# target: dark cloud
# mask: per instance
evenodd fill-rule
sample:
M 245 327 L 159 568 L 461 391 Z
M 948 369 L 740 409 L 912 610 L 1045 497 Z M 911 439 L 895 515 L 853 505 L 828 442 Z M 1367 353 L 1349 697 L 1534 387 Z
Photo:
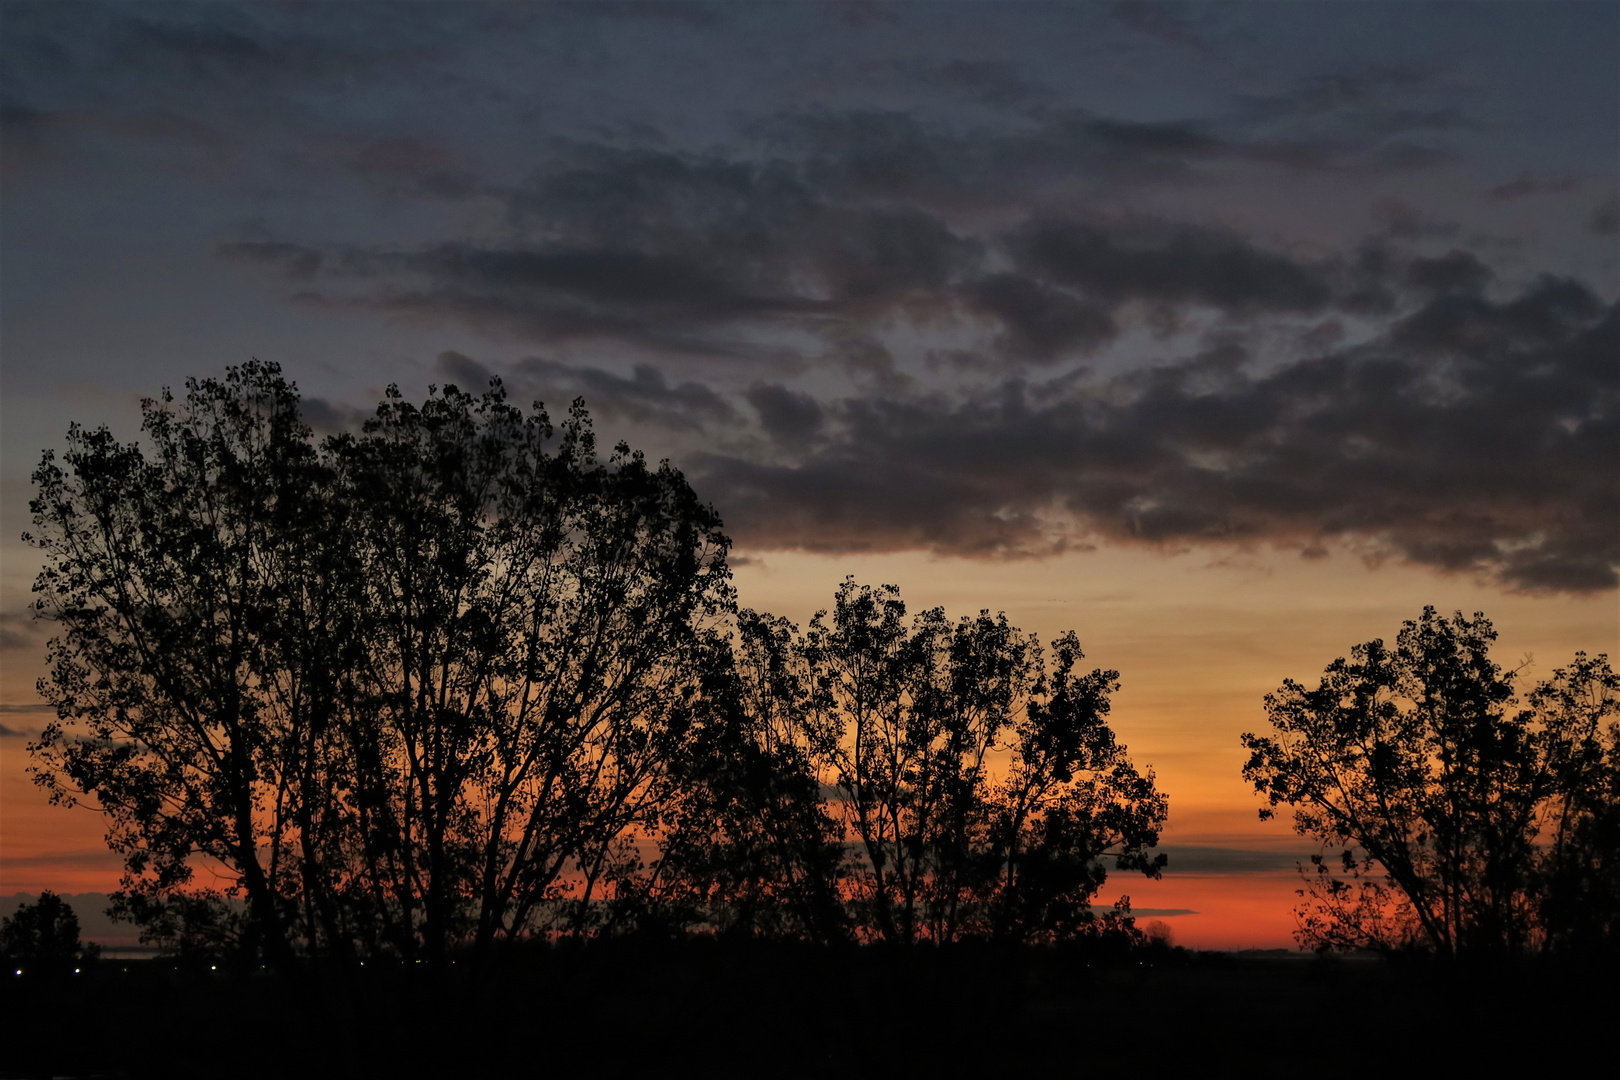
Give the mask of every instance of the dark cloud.
M 988 276 L 970 284 L 962 291 L 968 309 L 989 317 L 1003 329 L 997 344 L 1001 352 L 1015 358 L 1047 363 L 1077 352 L 1088 351 L 1112 339 L 1118 330 L 1107 307 L 1052 287 L 1029 277 L 1009 273 Z
M 1089 224 L 1061 221 L 1038 221 L 1025 228 L 1013 242 L 1025 264 L 1054 280 L 1097 297 L 1117 301 L 1139 298 L 1175 303 L 1205 304 L 1241 314 L 1262 311 L 1316 311 L 1327 305 L 1333 292 L 1323 270 L 1257 248 L 1234 235 L 1186 226 L 1158 226 L 1109 232 Z
M 1487 190 L 1486 197 L 1492 201 L 1509 201 L 1537 195 L 1562 193 L 1571 190 L 1578 182 L 1574 176 L 1526 172 L 1510 181 Z
M 0 651 L 15 651 L 41 648 L 41 624 L 31 615 L 4 613 L 0 615 Z
M 810 395 L 791 390 L 779 384 L 756 384 L 747 391 L 747 400 L 754 408 L 765 431 L 776 443 L 791 450 L 802 450 L 808 447 L 823 430 L 826 415 L 820 404 Z
M 966 94 L 988 105 L 999 108 L 1012 108 L 1029 105 L 1049 98 L 1051 93 L 1045 88 L 1027 79 L 1018 65 L 1006 61 L 957 59 L 947 63 L 939 69 L 938 76 L 942 84 Z
M 377 310 L 421 321 L 451 321 L 548 344 L 600 338 L 684 353 L 736 354 L 749 334 L 787 327 L 822 336 L 842 355 L 879 325 L 973 323 L 987 329 L 995 354 L 1007 362 L 1040 364 L 1087 353 L 1114 340 L 1116 307 L 1136 300 L 1168 307 L 1202 305 L 1243 320 L 1263 313 L 1308 314 L 1336 306 L 1352 311 L 1384 311 L 1393 305 L 1390 286 L 1435 281 L 1449 263 L 1417 266 L 1402 280 L 1397 258 L 1304 261 L 1261 247 L 1225 230 L 1143 219 L 1107 222 L 1038 218 L 1001 235 L 961 236 L 942 218 L 913 207 L 834 206 L 805 197 L 806 187 L 761 169 L 724 170 L 669 154 L 615 155 L 626 175 L 571 179 L 544 221 L 565 235 L 553 241 L 497 246 L 458 240 L 415 249 L 328 248 L 284 241 L 240 241 L 220 246 L 220 257 L 271 267 L 308 286 L 298 296 L 309 304 Z M 653 171 L 672 179 L 678 214 L 651 199 Z M 538 216 L 542 196 L 533 188 L 521 197 L 525 215 Z M 981 267 L 992 257 L 1017 268 L 985 275 Z M 718 224 L 727 205 L 737 211 L 726 226 Z M 854 357 L 855 367 L 874 372 L 868 359 Z
M 1309 853 L 1197 845 L 1165 845 L 1158 848 L 1170 858 L 1167 868 L 1176 873 L 1269 874 L 1294 871 L 1298 865 L 1308 863 Z M 1147 915 L 1146 911 L 1132 912 Z
M 483 391 L 498 373 L 510 395 L 520 401 L 542 401 L 559 413 L 576 397 L 584 397 L 595 415 L 678 431 L 700 432 L 710 428 L 734 427 L 741 419 L 734 407 L 710 388 L 694 380 L 671 384 L 659 368 L 645 364 L 635 365 L 629 377 L 593 367 L 570 365 L 544 358 L 529 358 L 498 372 L 463 354 L 449 350 L 438 355 L 436 368 L 445 379 L 471 392 Z
M 1406 275 L 1409 284 L 1421 291 L 1440 294 L 1457 292 L 1478 294 L 1493 277 L 1493 271 L 1471 253 L 1454 249 L 1443 256 L 1435 258 L 1415 258 L 1408 264 Z
M 1620 559 L 1620 492 L 1613 464 L 1620 449 L 1620 386 L 1614 378 L 1620 331 L 1616 311 L 1573 282 L 1549 279 L 1506 303 L 1464 293 L 1440 296 L 1374 342 L 1258 375 L 1247 374 L 1240 349 L 1226 348 L 1184 362 L 1044 396 L 1039 385 L 1010 382 L 992 394 L 967 397 L 878 395 L 844 400 L 831 408 L 838 432 L 794 464 L 769 464 L 721 454 L 698 458 L 693 473 L 744 546 L 839 551 L 921 549 L 962 556 L 1013 557 L 1052 554 L 1093 538 L 1177 548 L 1193 544 L 1271 543 L 1309 552 L 1339 540 L 1373 558 L 1393 556 L 1441 570 L 1490 576 L 1508 588 L 1578 592 L 1613 588 Z
M 1186 47 L 1205 54 L 1213 52 L 1202 36 L 1196 32 L 1185 17 L 1187 10 L 1184 5 L 1143 0 L 1120 0 L 1109 7 L 1111 16 L 1127 27 L 1165 42 Z
M 322 397 L 305 395 L 301 398 L 300 411 L 303 419 L 318 434 L 327 434 L 358 429 L 370 415 L 367 411 L 343 404 L 331 402 Z
M 356 140 L 335 140 L 302 146 L 293 156 L 295 163 L 302 169 L 321 168 L 352 176 L 380 196 L 459 200 L 477 194 L 481 180 L 459 152 L 440 141 L 411 136 L 389 138 Z
M 1620 197 L 1611 195 L 1608 199 L 1598 205 L 1593 211 L 1589 219 L 1588 227 L 1591 232 L 1599 235 L 1612 236 L 1620 232 Z
M 311 279 L 321 270 L 326 256 L 319 248 L 301 244 L 263 241 L 241 241 L 219 244 L 215 254 L 225 259 L 271 266 L 296 279 Z

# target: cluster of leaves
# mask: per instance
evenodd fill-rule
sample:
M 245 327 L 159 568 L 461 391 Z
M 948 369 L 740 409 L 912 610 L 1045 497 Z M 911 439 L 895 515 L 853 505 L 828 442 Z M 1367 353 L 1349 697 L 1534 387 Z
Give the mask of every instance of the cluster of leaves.
M 1581 654 L 1519 700 L 1513 671 L 1504 671 L 1488 658 L 1495 631 L 1484 615 L 1443 617 L 1427 607 L 1419 619 L 1405 623 L 1393 648 L 1372 640 L 1330 665 L 1315 690 L 1290 681 L 1265 701 L 1274 734 L 1242 736 L 1251 754 L 1243 774 L 1267 800 L 1262 818 L 1284 805 L 1294 807 L 1294 827 L 1338 854 L 1314 856 L 1304 871 L 1299 939 L 1314 948 L 1425 949 L 1447 956 L 1612 950 L 1620 924 L 1620 726 L 1608 719 L 1620 712 L 1620 682 L 1605 657 Z
M 1065 637 L 1049 674 L 1038 643 L 988 615 L 952 627 L 937 610 L 906 623 L 897 595 L 849 585 L 807 631 L 735 607 L 720 520 L 668 463 L 653 467 L 622 443 L 602 462 L 580 401 L 561 425 L 508 404 L 499 383 L 477 396 L 446 386 L 416 406 L 393 388 L 361 431 L 316 441 L 278 367 L 256 362 L 143 403 L 144 441 L 122 444 L 106 429 L 71 429 L 62 459 L 48 452 L 35 474 L 34 541 L 45 555 L 35 610 L 57 625 L 41 690 L 58 714 L 33 746 L 35 779 L 60 803 L 98 806 L 127 871 L 114 909 L 171 947 L 231 948 L 272 966 L 381 957 L 437 963 L 533 933 L 707 930 L 814 938 L 950 939 L 964 933 L 1040 939 L 1086 931 L 1105 856 L 1148 873 L 1166 802 L 1129 764 L 1104 723 L 1114 672 L 1075 673 L 1080 647 Z M 991 781 L 990 754 L 1010 755 L 1005 780 Z

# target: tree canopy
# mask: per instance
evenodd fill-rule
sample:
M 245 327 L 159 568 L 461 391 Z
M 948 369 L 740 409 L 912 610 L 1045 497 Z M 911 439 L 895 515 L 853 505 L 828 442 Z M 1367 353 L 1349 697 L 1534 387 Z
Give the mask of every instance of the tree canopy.
M 17 974 L 53 976 L 64 974 L 78 965 L 95 958 L 99 951 L 97 946 L 81 944 L 78 918 L 71 905 L 53 892 L 44 891 L 35 902 L 22 904 L 17 911 L 0 922 L 0 960 Z
M 172 948 L 236 948 L 243 960 L 283 966 L 385 957 L 438 964 L 530 935 L 707 932 L 813 939 L 1052 941 L 1130 925 L 1092 918 L 1091 904 L 1111 868 L 1158 874 L 1165 858 L 1151 854 L 1168 809 L 1150 774 L 1137 773 L 1105 722 L 1117 672 L 1080 672 L 1081 649 L 1071 633 L 1051 649 L 987 612 L 951 623 L 938 608 L 908 618 L 897 589 L 845 585 L 806 629 L 735 606 L 721 521 L 668 462 L 654 466 L 622 443 L 602 459 L 581 401 L 555 427 L 543 407 L 513 406 L 497 380 L 479 395 L 446 385 L 414 404 L 393 387 L 361 429 L 316 440 L 295 389 L 275 365 L 255 362 L 145 401 L 140 441 L 77 427 L 36 469 L 32 540 L 44 554 L 35 611 L 56 625 L 40 690 L 58 714 L 32 746 L 35 778 L 57 802 L 97 806 L 127 870 L 114 909 Z
M 1519 699 L 1515 672 L 1502 670 L 1488 655 L 1497 633 L 1484 615 L 1444 617 L 1426 607 L 1420 617 L 1404 624 L 1392 648 L 1379 639 L 1359 645 L 1329 665 L 1315 689 L 1290 680 L 1264 702 L 1273 733 L 1242 736 L 1250 755 L 1242 774 L 1266 800 L 1262 818 L 1291 806 L 1295 829 L 1327 848 L 1305 870 L 1299 938 L 1317 948 L 1429 949 L 1449 957 L 1613 946 L 1619 905 L 1620 727 L 1608 719 L 1620 711 L 1620 683 L 1605 657 L 1580 654 Z
M 544 411 L 511 407 L 498 384 L 478 397 L 447 386 L 416 407 L 393 391 L 359 433 L 314 442 L 294 389 L 273 365 L 253 363 L 143 403 L 145 443 L 119 443 L 108 430 L 72 429 L 62 461 L 48 452 L 35 474 L 34 539 L 46 556 L 35 607 L 59 627 L 40 689 L 59 714 L 34 745 L 37 778 L 60 803 L 89 797 L 106 815 L 109 843 L 126 857 L 125 910 L 159 922 L 185 897 L 189 919 L 207 922 L 192 884 L 201 858 L 223 870 L 248 906 L 246 947 L 272 958 L 383 951 L 442 960 L 451 941 L 488 942 L 524 930 L 537 905 L 569 895 L 582 906 L 614 844 L 648 819 L 667 727 L 694 690 L 701 642 L 732 603 L 721 523 L 669 464 L 654 467 L 622 445 L 601 462 L 582 406 L 555 431 Z

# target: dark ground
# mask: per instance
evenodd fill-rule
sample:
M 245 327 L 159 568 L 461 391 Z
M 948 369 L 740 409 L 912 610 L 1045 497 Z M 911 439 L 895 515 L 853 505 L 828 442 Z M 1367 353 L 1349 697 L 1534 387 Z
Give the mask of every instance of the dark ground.
M 1036 1071 L 1062 1076 L 1231 1073 L 1247 1077 L 1458 1075 L 1554 1070 L 1591 1057 L 1612 1061 L 1618 997 L 1611 969 L 1544 964 L 1462 970 L 1378 961 L 1247 958 L 1157 950 L 1110 958 L 1052 952 L 809 950 L 688 945 L 541 950 L 513 959 L 477 994 L 458 977 L 439 982 L 424 971 L 370 967 L 348 982 L 292 983 L 268 975 L 179 967 L 167 961 L 116 962 L 53 980 L 5 978 L 0 1077 L 140 1077 L 511 1076 L 900 1077 Z

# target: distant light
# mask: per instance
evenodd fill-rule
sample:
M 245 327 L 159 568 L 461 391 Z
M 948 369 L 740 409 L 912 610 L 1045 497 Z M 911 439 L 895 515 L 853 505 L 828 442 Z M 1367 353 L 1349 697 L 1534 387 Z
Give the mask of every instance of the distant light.
M 17 976 L 21 976 L 23 973 L 22 969 L 16 969 L 15 974 Z
M 80 969 L 79 968 L 75 968 L 74 970 L 74 974 L 78 974 L 80 973 Z
M 211 965 L 210 970 L 212 970 L 210 971 L 217 970 L 217 966 L 213 965 Z

